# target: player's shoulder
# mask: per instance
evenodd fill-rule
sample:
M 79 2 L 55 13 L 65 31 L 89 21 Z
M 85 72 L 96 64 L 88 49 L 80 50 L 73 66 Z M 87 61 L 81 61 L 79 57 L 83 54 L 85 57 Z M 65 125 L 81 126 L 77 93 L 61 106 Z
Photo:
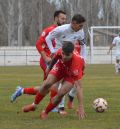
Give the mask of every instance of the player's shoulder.
M 83 29 L 81 29 L 77 32 L 80 33 L 81 35 L 85 35 L 85 33 Z
M 120 40 L 120 36 L 118 36 L 119 41 Z
M 75 52 L 74 51 L 74 56 L 75 60 L 84 62 L 84 57 L 83 57 L 77 53 Z
M 47 29 L 53 29 L 57 27 L 57 25 L 55 24 L 53 24 L 49 26 L 48 25 Z
M 69 29 L 70 25 L 71 24 L 66 24 L 56 27 L 56 29 L 63 31 L 67 29 Z
M 48 33 L 57 27 L 57 25 L 53 24 L 47 27 L 43 30 L 44 33 Z
M 120 39 L 119 35 L 118 37 L 117 35 L 115 38 L 114 36 L 114 40 Z
M 80 37 L 80 40 L 84 40 L 85 36 L 85 33 L 83 29 L 81 29 L 78 31 L 74 33 L 79 37 Z

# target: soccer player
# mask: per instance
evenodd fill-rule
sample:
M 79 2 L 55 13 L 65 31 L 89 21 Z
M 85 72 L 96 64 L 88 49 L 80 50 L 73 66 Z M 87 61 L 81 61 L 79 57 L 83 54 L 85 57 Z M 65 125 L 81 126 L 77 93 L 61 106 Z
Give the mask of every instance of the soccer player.
M 49 64 L 51 60 L 51 53 L 46 43 L 45 39 L 46 37 L 49 33 L 51 31 L 58 26 L 63 25 L 61 24 L 65 24 L 66 20 L 66 14 L 65 12 L 61 10 L 57 10 L 56 12 L 55 10 L 54 17 L 54 24 L 52 24 L 52 25 L 48 27 L 43 30 L 40 36 L 36 42 L 36 47 L 41 56 L 40 59 L 40 66 L 42 69 L 44 73 L 44 81 L 46 78 L 46 72 L 45 72 L 47 67 Z M 22 88 L 24 87 L 18 86 L 16 90 L 12 95 L 11 98 L 11 102 L 14 102 L 15 101 L 17 97 L 23 94 L 27 94 L 36 95 L 36 94 L 38 91 L 38 87 Z M 54 90 L 51 90 L 51 94 L 50 95 L 51 97 L 54 96 L 55 92 Z M 55 46 L 55 42 L 53 38 L 52 43 L 52 45 Z
M 83 119 L 86 115 L 84 110 L 83 101 L 83 96 L 81 90 L 82 90 L 81 81 L 83 75 L 84 67 L 84 59 L 74 52 L 74 46 L 72 42 L 67 41 L 63 43 L 62 48 L 61 48 L 55 53 L 49 66 L 47 70 L 47 73 L 49 73 L 46 80 L 43 83 L 36 95 L 35 99 L 33 103 L 29 105 L 27 105 L 22 108 L 23 112 L 28 112 L 33 111 L 35 110 L 37 106 L 47 94 L 52 85 L 58 82 L 62 79 L 62 85 L 60 90 L 58 90 L 58 94 L 57 92 L 54 98 L 52 98 L 52 99 L 44 111 L 45 112 L 42 112 L 40 116 L 42 119 L 46 119 L 48 115 L 49 112 L 59 104 L 63 96 L 69 92 L 72 88 L 75 82 L 76 89 L 77 88 L 78 106 L 78 113 L 79 117 Z
M 51 59 L 51 53 L 46 43 L 45 39 L 46 37 L 49 33 L 50 32 L 55 28 L 58 26 L 63 25 L 61 24 L 65 24 L 66 20 L 66 13 L 64 11 L 61 10 L 55 11 L 54 16 L 54 24 L 44 29 L 42 33 L 38 39 L 36 43 L 36 47 L 41 56 L 40 59 L 40 65 L 43 70 L 44 74 L 44 81 L 46 77 L 45 72 L 47 65 L 50 63 Z M 55 41 L 54 41 L 55 39 L 52 40 L 52 44 L 55 48 Z
M 68 100 L 67 105 L 68 109 L 73 109 L 73 101 L 76 94 L 76 87 L 73 87 L 69 93 L 68 94 Z M 78 54 L 83 55 L 84 60 L 86 57 L 84 53 L 84 56 L 81 52 L 80 41 L 76 41 L 75 46 L 75 50 L 76 50 Z M 64 106 L 64 101 L 63 104 Z
M 82 15 L 78 14 L 75 14 L 72 19 L 72 20 L 70 24 L 66 24 L 58 27 L 54 29 L 54 30 L 50 32 L 48 36 L 46 38 L 46 42 L 51 52 L 52 53 L 53 53 L 57 50 L 62 46 L 63 41 L 69 41 L 76 45 L 77 46 L 77 50 L 79 50 L 78 53 L 82 56 L 83 56 L 84 59 L 86 59 L 86 49 L 85 36 L 83 28 L 84 25 L 86 20 L 85 19 Z M 67 106 L 68 104 L 68 108 L 72 108 L 73 106 L 72 102 L 74 97 L 76 93 L 76 91 L 75 86 L 70 92 L 68 96 L 69 96 L 69 100 Z M 53 48 L 52 41 L 54 38 L 56 41 L 56 46 L 54 47 Z M 63 108 L 64 106 L 64 102 L 63 100 L 61 105 L 62 109 L 65 109 Z M 77 41 L 77 45 L 76 43 Z
M 116 46 L 116 58 L 115 69 L 116 73 L 120 73 L 120 31 L 118 35 L 118 36 L 114 38 L 112 44 L 110 46 L 108 53 L 109 54 L 113 47 Z
M 44 73 L 44 81 L 46 77 L 46 71 L 45 73 L 48 64 L 50 63 L 51 59 L 51 53 L 46 43 L 45 39 L 46 37 L 49 33 L 51 31 L 58 26 L 59 26 L 65 23 L 66 21 L 66 14 L 65 12 L 61 10 L 57 10 L 56 12 L 55 10 L 54 17 L 54 24 L 52 24 L 52 25 L 48 27 L 43 30 L 40 36 L 36 42 L 36 47 L 41 56 L 40 59 L 40 66 L 42 69 Z M 30 94 L 35 95 L 37 93 L 38 89 L 38 87 L 26 88 L 19 87 L 15 90 L 17 91 L 11 96 L 11 102 L 14 102 L 18 96 L 19 96 L 23 93 L 24 94 Z M 55 46 L 55 43 L 53 39 L 52 42 L 53 46 Z

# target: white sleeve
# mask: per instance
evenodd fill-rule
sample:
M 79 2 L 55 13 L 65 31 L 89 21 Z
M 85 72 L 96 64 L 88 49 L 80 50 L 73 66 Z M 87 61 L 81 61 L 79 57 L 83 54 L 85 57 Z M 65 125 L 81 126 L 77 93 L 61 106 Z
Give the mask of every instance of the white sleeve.
M 55 50 L 53 46 L 52 41 L 53 40 L 51 35 L 49 34 L 45 39 L 48 47 L 51 53 L 55 53 Z
M 79 39 L 77 40 L 79 40 L 81 45 L 82 45 L 86 44 L 85 35 L 85 33 L 83 29 L 80 31 Z
M 51 53 L 55 53 L 55 50 L 52 43 L 52 40 L 60 36 L 61 32 L 60 32 L 58 27 L 56 28 L 52 31 L 50 32 L 48 36 L 47 36 L 45 40 L 46 40 L 47 45 Z
M 84 59 L 86 63 L 86 44 L 82 45 L 81 46 L 81 50 L 80 54 Z
M 116 38 L 114 38 L 112 44 L 115 45 L 116 43 Z

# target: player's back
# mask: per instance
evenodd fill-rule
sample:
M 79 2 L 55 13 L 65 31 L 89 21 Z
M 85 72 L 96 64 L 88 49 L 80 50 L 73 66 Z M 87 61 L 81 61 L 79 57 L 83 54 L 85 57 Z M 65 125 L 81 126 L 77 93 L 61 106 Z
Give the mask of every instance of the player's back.
M 71 67 L 70 65 L 70 70 L 73 76 L 73 78 L 77 78 L 75 79 L 79 78 L 79 79 L 83 76 L 84 72 L 85 63 L 83 58 L 79 55 L 75 53 L 73 53 L 72 62 Z

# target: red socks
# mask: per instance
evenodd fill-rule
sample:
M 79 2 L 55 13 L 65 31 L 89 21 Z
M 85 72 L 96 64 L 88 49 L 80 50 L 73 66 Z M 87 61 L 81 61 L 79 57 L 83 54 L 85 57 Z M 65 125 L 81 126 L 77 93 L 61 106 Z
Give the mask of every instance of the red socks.
M 50 91 L 50 102 L 52 98 L 56 96 L 58 92 L 56 90 L 52 89 Z
M 40 101 L 46 96 L 42 95 L 39 91 L 36 95 L 34 102 L 34 104 L 39 104 L 40 102 Z
M 46 112 L 47 114 L 53 109 L 57 106 L 53 104 L 51 100 L 53 99 L 51 98 L 54 98 L 57 94 L 58 92 L 56 90 L 52 89 L 50 91 L 50 102 L 45 110 L 45 114 Z
M 25 94 L 36 95 L 38 91 L 33 87 L 31 88 L 24 88 L 23 94 L 24 93 Z
M 50 102 L 45 110 L 46 115 L 47 114 L 53 109 L 57 106 L 55 105 L 51 102 Z

